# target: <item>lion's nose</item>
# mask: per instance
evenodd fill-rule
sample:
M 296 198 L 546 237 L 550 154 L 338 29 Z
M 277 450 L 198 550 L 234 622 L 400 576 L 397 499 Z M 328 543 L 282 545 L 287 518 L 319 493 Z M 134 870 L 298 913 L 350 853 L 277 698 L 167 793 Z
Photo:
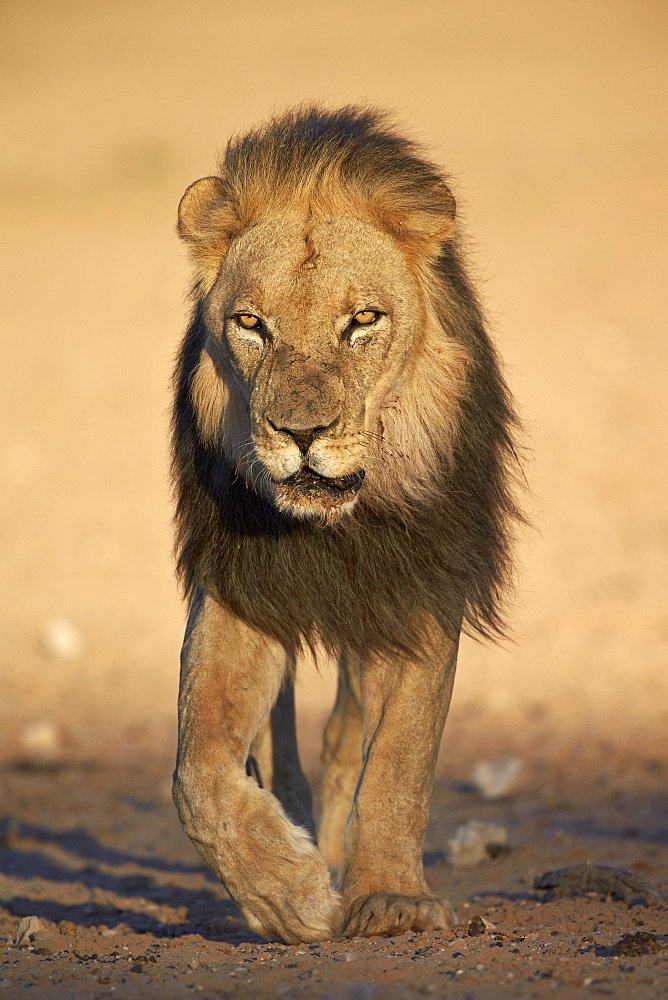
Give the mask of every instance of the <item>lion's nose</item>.
M 331 429 L 336 422 L 336 420 L 330 424 L 305 428 L 303 427 L 277 426 L 268 418 L 269 425 L 276 431 L 288 434 L 292 437 L 303 455 L 306 455 L 314 440 L 316 438 L 325 432 Z
M 317 433 L 325 429 L 317 427 L 299 430 L 283 429 L 292 436 L 302 453 L 306 455 Z

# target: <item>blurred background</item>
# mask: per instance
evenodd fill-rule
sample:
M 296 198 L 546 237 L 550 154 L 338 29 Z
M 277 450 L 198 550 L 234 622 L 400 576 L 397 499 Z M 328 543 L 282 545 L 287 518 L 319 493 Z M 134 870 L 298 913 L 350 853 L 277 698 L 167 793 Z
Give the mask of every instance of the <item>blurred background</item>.
M 1 122 L 0 176 L 2 335 L 0 414 L 1 648 L 0 757 L 168 752 L 174 743 L 178 658 L 184 615 L 172 575 L 167 435 L 170 369 L 187 314 L 188 267 L 174 229 L 177 202 L 188 183 L 215 170 L 217 152 L 231 134 L 298 100 L 367 101 L 389 107 L 449 173 L 470 243 L 472 265 L 527 431 L 533 529 L 521 538 L 519 593 L 513 616 L 515 642 L 502 649 L 464 641 L 450 727 L 463 742 L 515 751 L 529 740 L 544 748 L 603 739 L 617 745 L 662 746 L 667 728 L 668 572 L 666 357 L 668 7 L 663 0 L 431 0 L 190 0 L 113 0 L 3 0 L 0 40 Z M 309 670 L 301 677 L 302 727 L 308 743 L 331 699 L 332 675 Z

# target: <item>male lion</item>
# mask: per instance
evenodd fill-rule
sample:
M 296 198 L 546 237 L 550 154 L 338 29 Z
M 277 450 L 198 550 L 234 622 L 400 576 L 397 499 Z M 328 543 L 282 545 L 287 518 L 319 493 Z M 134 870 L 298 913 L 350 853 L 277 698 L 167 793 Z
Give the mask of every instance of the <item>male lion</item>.
M 509 524 L 518 515 L 508 487 L 514 419 L 509 396 L 458 253 L 454 199 L 436 168 L 377 111 L 347 106 L 339 110 L 298 109 L 229 144 L 218 174 L 190 185 L 179 206 L 179 233 L 189 246 L 196 269 L 194 312 L 176 367 L 173 441 L 178 567 L 191 607 L 182 654 L 178 755 L 173 794 L 186 833 L 242 910 L 251 930 L 292 943 L 320 941 L 334 935 L 385 935 L 446 928 L 457 921 L 449 902 L 433 897 L 423 876 L 422 851 L 435 762 L 452 689 L 460 627 L 488 636 L 502 631 L 498 599 L 509 574 Z M 293 680 L 296 658 L 304 647 L 336 655 L 340 665 L 338 696 L 325 734 L 323 812 L 317 847 L 309 787 L 300 766 L 295 742 Z M 328 864 L 341 864 L 336 891 L 330 883 Z

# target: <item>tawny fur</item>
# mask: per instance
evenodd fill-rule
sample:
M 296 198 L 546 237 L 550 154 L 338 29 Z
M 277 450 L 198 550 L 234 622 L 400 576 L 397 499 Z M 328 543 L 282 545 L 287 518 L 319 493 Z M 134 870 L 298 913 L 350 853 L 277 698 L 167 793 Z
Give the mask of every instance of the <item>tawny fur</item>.
M 177 360 L 174 382 L 173 451 L 178 570 L 191 610 L 182 659 L 175 800 L 185 828 L 202 857 L 228 888 L 253 930 L 289 941 L 316 941 L 335 934 L 386 934 L 447 928 L 457 921 L 449 904 L 430 894 L 421 865 L 435 761 L 453 685 L 460 627 L 485 637 L 504 634 L 503 597 L 511 578 L 510 543 L 513 523 L 521 517 L 513 498 L 515 415 L 477 300 L 463 268 L 453 197 L 439 171 L 376 110 L 301 108 L 229 144 L 218 173 L 189 187 L 179 207 L 179 229 L 194 261 L 193 315 Z M 339 698 L 327 731 L 320 854 L 314 844 L 308 785 L 297 760 L 291 678 L 297 653 L 306 646 L 338 655 L 341 673 Z M 339 494 L 300 487 L 302 470 L 326 482 L 356 480 L 355 491 Z M 324 856 L 341 867 L 337 892 L 331 888 Z M 373 328 L 354 326 L 358 311 L 374 313 Z M 247 314 L 259 318 L 262 336 L 238 320 Z
M 420 616 L 433 616 L 453 635 L 462 614 L 467 629 L 486 636 L 503 633 L 501 600 L 510 580 L 510 526 L 518 514 L 509 486 L 515 461 L 512 439 L 515 422 L 510 399 L 475 296 L 463 270 L 454 220 L 454 200 L 436 168 L 419 156 L 415 146 L 389 129 L 382 114 L 353 108 L 329 113 L 310 109 L 283 117 L 229 145 L 218 177 L 207 179 L 185 193 L 179 226 L 196 263 L 195 312 L 179 358 L 175 379 L 174 442 L 178 567 L 187 594 L 202 584 L 232 611 L 293 649 L 320 640 L 331 650 L 344 647 L 409 651 L 419 645 Z M 282 515 L 245 485 L 254 478 L 260 495 L 267 477 L 243 418 L 245 403 L 207 324 L 205 304 L 227 255 L 242 237 L 278 215 L 283 227 L 293 220 L 339 218 L 351 212 L 375 222 L 399 249 L 411 275 L 422 315 L 404 370 L 382 399 L 367 398 L 378 410 L 377 424 L 362 431 L 368 456 L 366 481 L 353 513 L 329 532 Z M 397 576 L 406 580 L 402 595 L 394 592 Z M 329 565 L 328 581 L 322 581 L 321 566 Z

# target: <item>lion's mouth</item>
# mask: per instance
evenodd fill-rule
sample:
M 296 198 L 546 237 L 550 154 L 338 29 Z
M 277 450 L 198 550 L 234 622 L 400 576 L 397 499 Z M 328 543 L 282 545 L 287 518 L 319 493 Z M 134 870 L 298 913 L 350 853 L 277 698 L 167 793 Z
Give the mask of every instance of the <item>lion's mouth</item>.
M 308 467 L 304 467 L 287 479 L 275 484 L 282 491 L 288 491 L 301 497 L 315 500 L 328 506 L 334 504 L 341 504 L 353 498 L 362 486 L 365 474 L 363 469 L 346 476 L 337 478 L 323 477 Z

